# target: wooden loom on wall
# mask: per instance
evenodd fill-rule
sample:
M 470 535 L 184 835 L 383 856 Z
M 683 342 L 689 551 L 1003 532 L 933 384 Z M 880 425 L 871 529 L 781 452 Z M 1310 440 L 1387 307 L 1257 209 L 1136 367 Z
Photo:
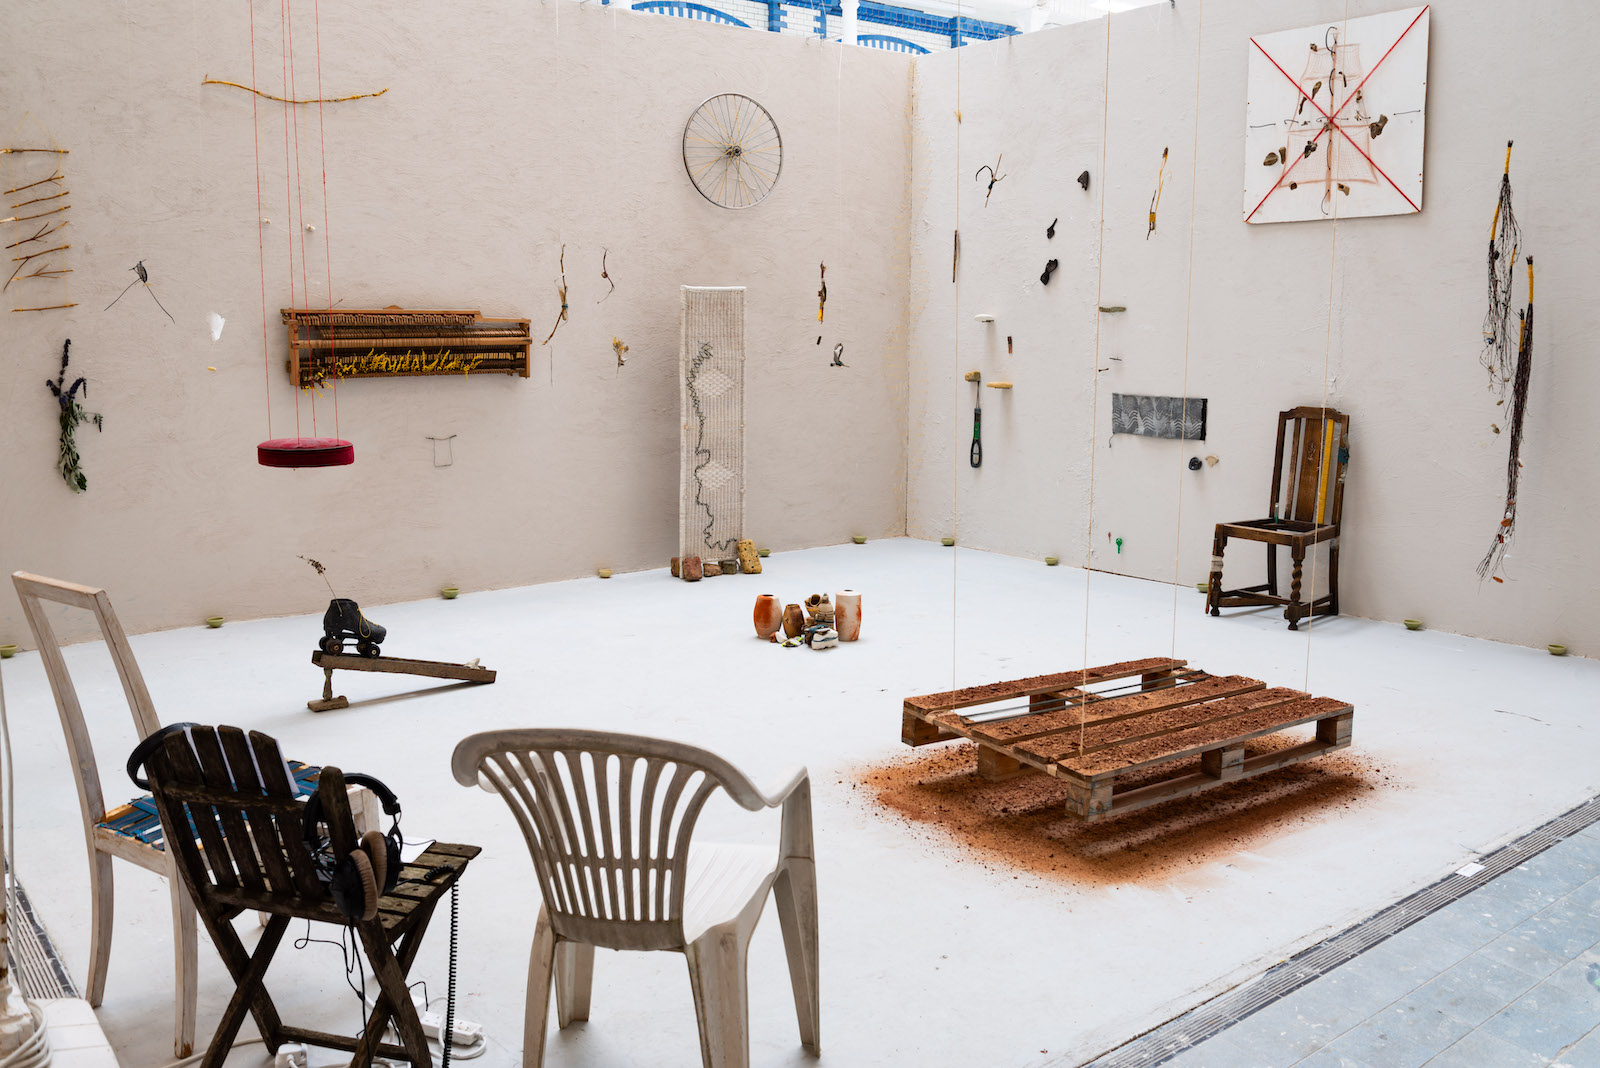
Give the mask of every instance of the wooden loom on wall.
M 317 388 L 330 379 L 483 374 L 495 373 L 528 377 L 531 339 L 528 319 L 487 319 L 477 310 L 405 310 L 392 307 L 372 310 L 282 309 L 281 314 L 288 331 L 289 353 L 286 369 L 299 388 Z

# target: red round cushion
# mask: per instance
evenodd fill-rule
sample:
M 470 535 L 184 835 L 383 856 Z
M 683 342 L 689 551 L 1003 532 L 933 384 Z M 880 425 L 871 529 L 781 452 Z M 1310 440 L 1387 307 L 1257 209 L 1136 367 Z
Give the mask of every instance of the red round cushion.
M 273 439 L 258 444 L 258 463 L 263 466 L 285 468 L 305 468 L 350 465 L 355 457 L 352 442 L 336 438 L 310 438 L 300 437 Z

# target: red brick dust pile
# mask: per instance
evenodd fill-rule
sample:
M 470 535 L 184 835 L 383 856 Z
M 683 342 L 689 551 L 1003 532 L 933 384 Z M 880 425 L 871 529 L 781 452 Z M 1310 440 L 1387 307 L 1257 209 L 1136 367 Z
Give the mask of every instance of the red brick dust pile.
M 932 746 L 884 763 L 856 768 L 850 774 L 851 786 L 908 825 L 949 835 L 975 863 L 1005 862 L 1034 873 L 1076 883 L 1114 884 L 1159 881 L 1273 839 L 1296 825 L 1317 821 L 1366 803 L 1378 786 L 1388 784 L 1390 777 L 1370 760 L 1347 750 L 1183 798 L 1089 823 L 1065 812 L 1067 792 L 1063 782 L 1038 772 L 995 783 L 976 776 L 976 746 L 963 742 Z M 1118 785 L 1139 786 L 1189 773 L 1193 768 L 1167 766 L 1119 777 Z M 1304 740 L 1299 731 L 1287 731 L 1252 742 L 1246 755 L 1270 752 Z

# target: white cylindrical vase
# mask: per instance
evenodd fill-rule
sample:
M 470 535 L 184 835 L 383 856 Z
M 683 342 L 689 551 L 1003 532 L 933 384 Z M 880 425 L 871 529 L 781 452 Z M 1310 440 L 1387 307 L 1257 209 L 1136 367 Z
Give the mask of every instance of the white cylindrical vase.
M 840 590 L 833 597 L 834 617 L 834 629 L 838 632 L 840 642 L 849 642 L 858 640 L 862 621 L 861 594 L 853 590 Z

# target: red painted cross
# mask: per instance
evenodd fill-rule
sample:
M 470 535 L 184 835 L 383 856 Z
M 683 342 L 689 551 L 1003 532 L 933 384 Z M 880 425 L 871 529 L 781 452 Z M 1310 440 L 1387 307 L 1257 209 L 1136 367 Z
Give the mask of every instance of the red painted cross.
M 1366 82 L 1428 11 L 1431 5 L 1425 5 L 1417 15 L 1350 94 L 1331 114 L 1324 110 L 1305 90 L 1298 80 L 1293 77 L 1252 37 L 1251 42 L 1285 78 L 1295 85 L 1297 91 L 1325 120 L 1324 126 L 1306 144 L 1313 144 L 1330 128 L 1335 129 L 1410 206 L 1414 212 L 1421 210 L 1334 119 L 1355 99 Z M 1245 219 L 1248 223 L 1264 203 L 1281 185 L 1290 172 L 1308 156 L 1303 152 L 1284 172 L 1273 186 Z

